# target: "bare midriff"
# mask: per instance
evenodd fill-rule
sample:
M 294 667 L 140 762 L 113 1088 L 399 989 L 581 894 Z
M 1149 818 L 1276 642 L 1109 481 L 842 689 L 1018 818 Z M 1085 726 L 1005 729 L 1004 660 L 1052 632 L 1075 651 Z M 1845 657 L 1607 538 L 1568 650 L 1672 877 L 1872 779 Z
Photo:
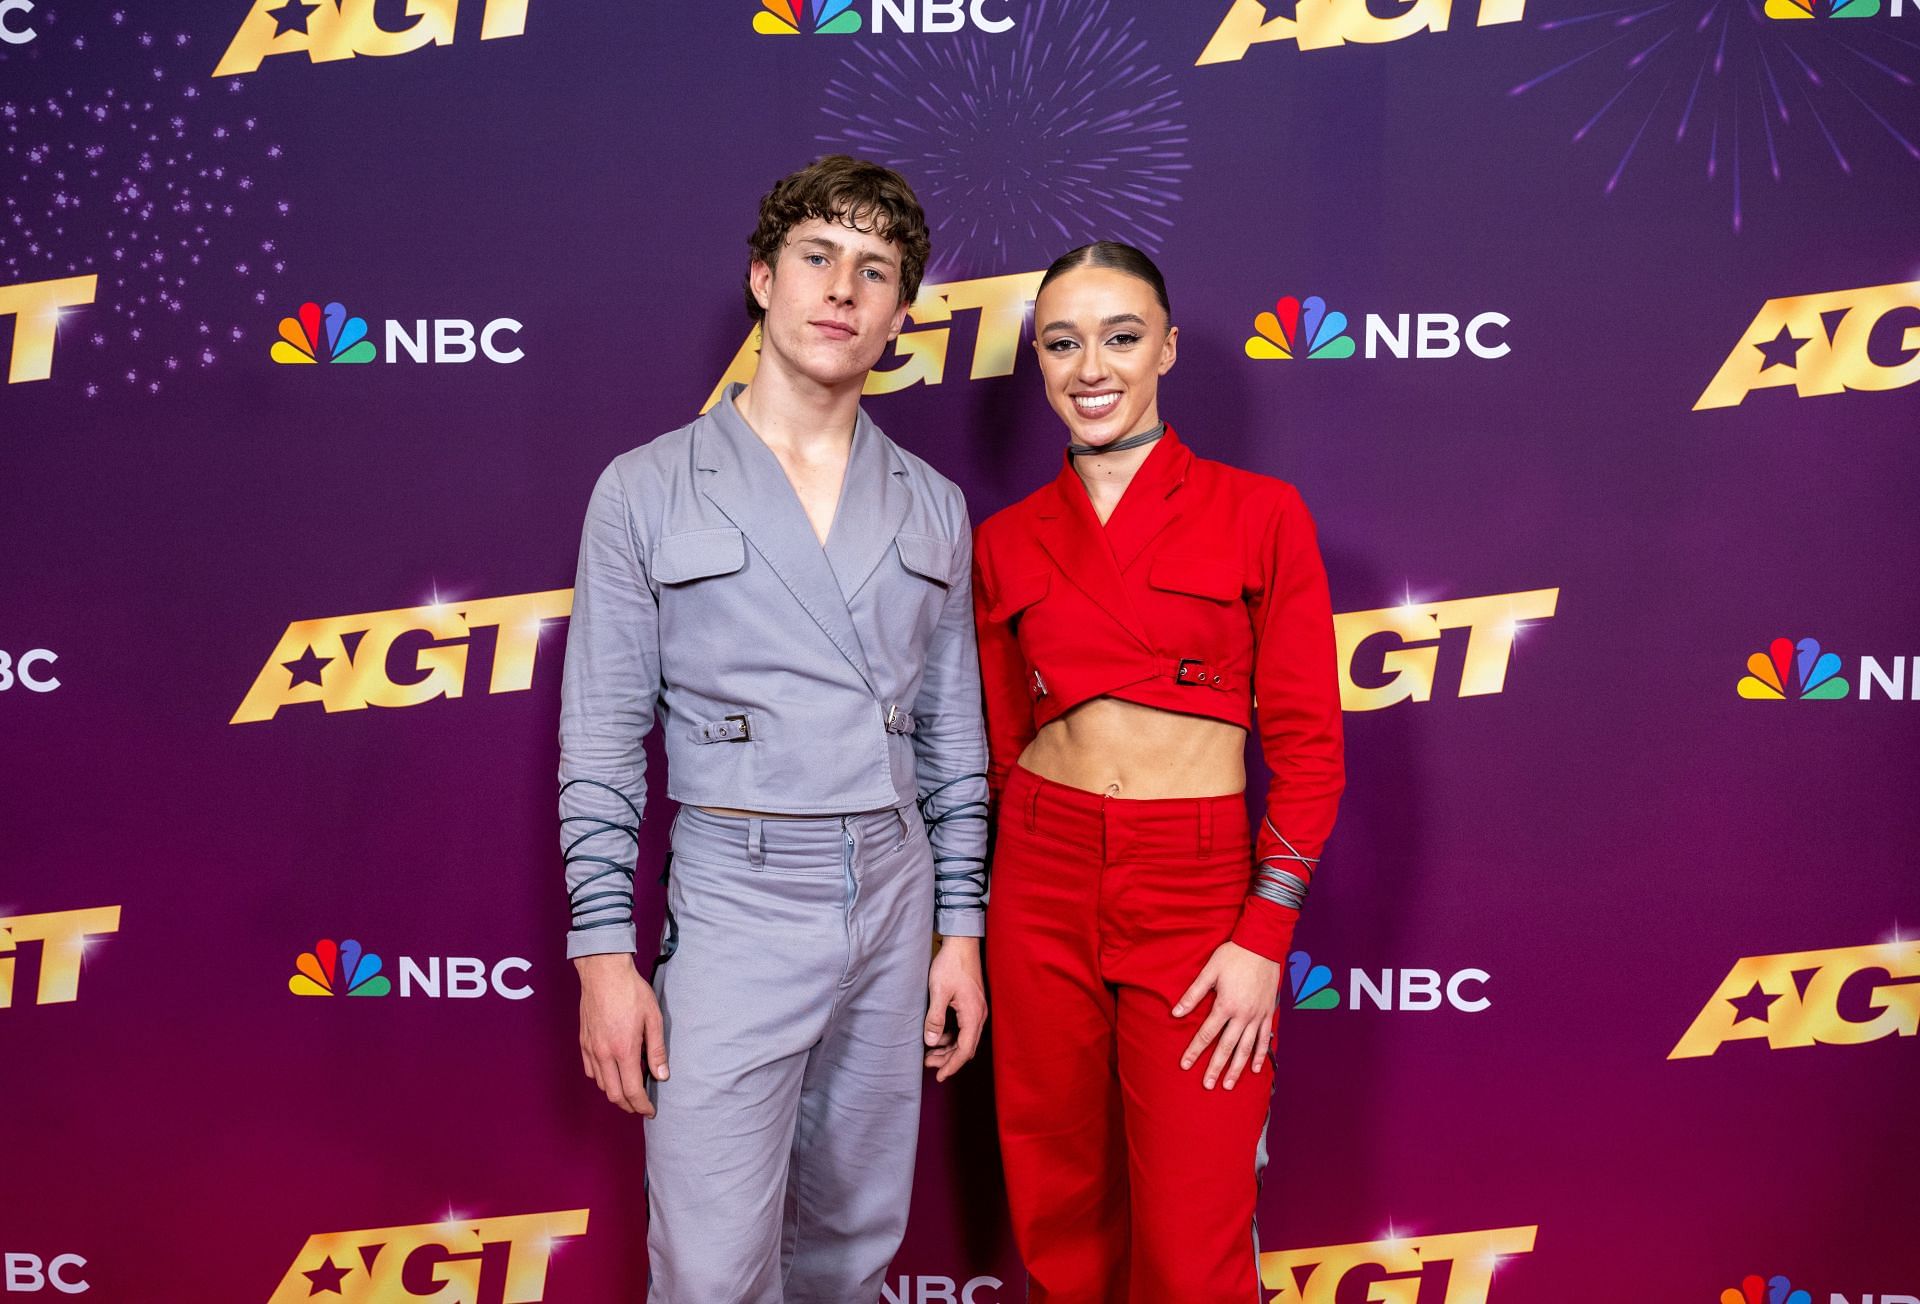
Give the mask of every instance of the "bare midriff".
M 1245 789 L 1245 729 L 1223 721 L 1162 710 L 1102 696 L 1081 704 L 1043 727 L 1020 755 L 1018 764 L 1038 776 L 1078 789 L 1124 799 L 1200 798 L 1237 794 Z

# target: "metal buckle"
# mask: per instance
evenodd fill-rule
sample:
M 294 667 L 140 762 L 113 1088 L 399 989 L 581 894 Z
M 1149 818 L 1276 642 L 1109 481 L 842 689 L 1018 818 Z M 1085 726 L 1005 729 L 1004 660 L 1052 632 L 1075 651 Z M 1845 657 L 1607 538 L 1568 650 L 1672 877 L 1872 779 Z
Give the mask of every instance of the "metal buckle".
M 1204 658 L 1183 658 L 1178 662 L 1175 678 L 1177 683 L 1186 686 L 1204 686 L 1206 681 L 1203 672 L 1199 677 L 1189 678 L 1187 669 L 1191 666 L 1204 667 Z
M 747 717 L 743 714 L 730 714 L 722 718 L 727 721 L 737 721 L 740 727 L 739 739 L 743 741 L 750 740 L 750 729 Z

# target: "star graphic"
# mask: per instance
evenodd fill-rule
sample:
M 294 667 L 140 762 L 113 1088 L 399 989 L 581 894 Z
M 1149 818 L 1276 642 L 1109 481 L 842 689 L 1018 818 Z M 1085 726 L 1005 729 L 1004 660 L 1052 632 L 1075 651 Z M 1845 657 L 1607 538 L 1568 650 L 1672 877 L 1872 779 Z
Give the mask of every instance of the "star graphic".
M 1759 983 L 1755 982 L 1752 988 L 1746 995 L 1736 998 L 1728 998 L 1728 1003 L 1732 1005 L 1737 1013 L 1735 1024 L 1751 1018 L 1765 1023 L 1769 1016 L 1769 1006 L 1778 999 L 1778 995 L 1764 993 Z
M 292 673 L 290 687 L 311 683 L 317 686 L 322 684 L 322 668 L 335 658 L 329 657 L 319 657 L 310 646 L 298 660 L 280 663 Z
M 278 9 L 264 11 L 276 21 L 275 39 L 290 30 L 304 35 L 308 34 L 307 25 L 312 11 L 321 7 L 319 3 L 313 3 L 306 0 L 286 0 Z
M 337 1266 L 333 1264 L 329 1255 L 323 1267 L 303 1273 L 313 1284 L 309 1292 L 310 1297 L 326 1291 L 345 1296 L 340 1284 L 351 1268 Z
M 1809 342 L 1808 338 L 1794 337 L 1787 326 L 1783 324 L 1778 335 L 1772 341 L 1754 344 L 1766 360 L 1761 367 L 1763 371 L 1775 365 L 1783 365 L 1791 368 L 1796 366 L 1796 356 L 1800 347 Z

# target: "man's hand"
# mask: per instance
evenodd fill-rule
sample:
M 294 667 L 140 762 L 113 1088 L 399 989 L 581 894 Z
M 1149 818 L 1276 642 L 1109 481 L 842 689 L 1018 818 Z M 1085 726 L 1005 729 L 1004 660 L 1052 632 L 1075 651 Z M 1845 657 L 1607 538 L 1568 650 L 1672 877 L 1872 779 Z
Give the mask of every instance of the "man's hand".
M 1190 1069 L 1217 1036 L 1219 1042 L 1205 1073 L 1204 1086 L 1212 1090 L 1225 1071 L 1224 1087 L 1232 1089 L 1251 1058 L 1255 1074 L 1265 1062 L 1272 1035 L 1280 971 L 1280 965 L 1229 941 L 1218 947 L 1172 1011 L 1176 1019 L 1197 1008 L 1209 989 L 1215 993 L 1212 1009 L 1181 1058 L 1181 1070 Z
M 652 1118 L 656 1110 L 646 1091 L 646 1074 L 663 1081 L 669 1074 L 661 1011 L 651 987 L 639 974 L 629 953 L 583 956 L 574 960 L 581 982 L 580 1044 L 585 1072 L 613 1103 L 630 1113 Z
M 933 959 L 929 976 L 929 1009 L 924 1028 L 925 1066 L 936 1069 L 936 1082 L 943 1082 L 958 1072 L 976 1054 L 988 1012 L 983 980 L 979 938 L 944 936 Z M 958 1025 L 957 1035 L 945 1032 L 947 1009 L 952 1008 Z

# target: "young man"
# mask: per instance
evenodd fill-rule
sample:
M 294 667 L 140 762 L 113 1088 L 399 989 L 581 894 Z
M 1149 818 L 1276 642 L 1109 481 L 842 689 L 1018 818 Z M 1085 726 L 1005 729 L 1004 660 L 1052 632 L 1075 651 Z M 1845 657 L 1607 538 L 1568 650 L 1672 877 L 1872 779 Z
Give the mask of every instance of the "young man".
M 615 459 L 596 484 L 584 529 L 566 661 L 561 722 L 561 831 L 573 917 L 567 948 L 580 974 L 582 1064 L 611 1101 L 646 1118 L 652 1304 L 871 1302 L 906 1228 L 923 1062 L 947 1079 L 974 1055 L 986 1011 L 979 952 L 985 894 L 985 749 L 970 598 L 970 526 L 958 488 L 885 437 L 858 406 L 865 378 L 903 324 L 930 246 L 923 214 L 907 183 L 891 170 L 834 155 L 780 181 L 763 201 L 747 277 L 747 309 L 763 328 L 758 371 L 749 387 L 732 386 L 706 416 Z M 631 887 L 644 786 L 643 740 L 657 720 L 665 735 L 669 796 L 682 804 L 673 832 L 665 952 L 651 988 L 636 969 Z

